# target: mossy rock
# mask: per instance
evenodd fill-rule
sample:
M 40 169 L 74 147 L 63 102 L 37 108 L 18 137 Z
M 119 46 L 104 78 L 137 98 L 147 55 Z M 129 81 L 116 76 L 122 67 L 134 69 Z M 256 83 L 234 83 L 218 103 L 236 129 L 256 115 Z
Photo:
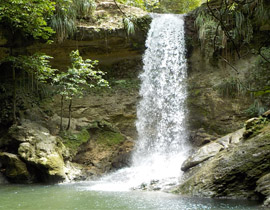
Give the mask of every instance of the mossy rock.
M 76 153 L 80 145 L 87 142 L 89 140 L 90 136 L 90 135 L 86 128 L 83 128 L 80 132 L 76 133 L 68 132 L 63 132 L 62 131 L 61 136 L 63 140 L 64 145 L 70 150 L 72 156 L 74 156 Z
M 228 148 L 218 153 L 216 156 L 209 160 L 197 170 L 195 174 L 187 179 L 184 183 L 179 186 L 176 192 L 189 195 L 196 196 L 219 197 L 242 198 L 247 198 L 258 199 L 257 195 L 255 191 L 256 187 L 256 181 L 265 174 L 269 173 L 270 167 L 270 125 L 266 125 L 259 134 L 244 141 L 242 141 L 238 144 Z
M 0 162 L 3 164 L 2 169 L 4 173 L 8 180 L 14 183 L 27 183 L 31 181 L 31 177 L 28 171 L 26 164 L 21 160 L 19 158 L 17 155 L 5 152 L 1 152 L 3 153 L 0 153 Z
M 96 139 L 97 137 L 97 142 L 98 144 L 102 144 L 106 146 L 113 146 L 117 145 L 121 143 L 125 140 L 125 137 L 121 134 L 117 132 L 105 131 L 101 131 L 103 132 L 98 132 L 97 136 Z

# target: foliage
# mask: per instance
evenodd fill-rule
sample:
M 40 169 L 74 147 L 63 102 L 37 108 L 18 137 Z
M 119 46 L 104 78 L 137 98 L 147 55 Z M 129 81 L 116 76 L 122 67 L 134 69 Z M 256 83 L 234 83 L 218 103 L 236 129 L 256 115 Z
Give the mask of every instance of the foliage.
M 96 6 L 95 1 L 93 0 L 73 0 L 73 5 L 75 6 L 73 6 L 76 10 L 77 19 L 78 18 L 86 18 L 92 15 L 94 10 L 95 10 Z
M 255 96 L 262 96 L 270 93 L 270 81 L 269 68 L 269 64 L 267 60 L 266 60 L 261 56 L 257 56 L 257 58 L 255 64 L 254 69 L 251 73 L 250 71 L 250 80 L 249 82 L 251 83 L 253 92 L 254 92 Z M 270 48 L 263 47 L 261 50 L 261 53 L 265 58 L 270 60 Z
M 97 135 L 98 143 L 103 145 L 111 147 L 112 146 L 122 143 L 125 139 L 125 137 L 118 132 L 106 131 L 101 131 L 97 132 Z
M 52 35 L 53 31 L 50 27 L 47 26 L 46 17 L 52 15 L 54 8 L 54 2 L 49 0 L 2 0 L 0 3 L 0 24 L 7 32 L 7 39 L 11 38 L 10 35 L 13 36 L 17 33 L 21 33 L 25 36 L 31 36 L 36 39 L 41 38 L 46 40 Z
M 3 64 L 5 62 L 11 62 L 13 67 L 17 70 L 21 70 L 26 72 L 29 75 L 33 75 L 33 79 L 34 79 L 38 82 L 46 83 L 54 77 L 56 70 L 57 69 L 52 69 L 49 63 L 49 59 L 52 59 L 52 57 L 45 54 L 37 53 L 36 54 L 29 56 L 24 55 L 14 56 L 9 56 L 2 60 Z
M 128 35 L 134 34 L 135 33 L 134 18 L 130 17 L 124 17 L 123 19 L 124 27 L 127 32 Z
M 219 85 L 218 84 L 215 88 L 222 96 L 231 97 L 233 98 L 238 96 L 245 95 L 247 92 L 247 90 L 244 84 L 238 79 L 234 77 L 224 79 Z
M 213 48 L 213 52 L 220 52 L 221 47 L 229 49 L 233 49 L 239 59 L 242 57 L 241 52 L 242 51 L 251 45 L 254 38 L 254 33 L 260 30 L 263 25 L 268 23 L 270 16 L 270 7 L 269 3 L 265 0 L 243 1 L 212 0 L 212 1 L 207 0 L 207 3 L 203 5 L 202 9 L 197 9 L 196 25 L 200 35 L 202 34 L 210 24 L 209 31 L 212 27 L 212 32 L 208 32 L 211 38 L 207 43 L 213 43 L 208 45 Z M 206 39 L 209 37 L 201 36 L 198 38 L 202 41 L 205 37 Z M 222 37 L 222 41 L 221 43 L 220 37 Z M 259 40 L 259 42 L 263 42 L 263 40 Z M 215 34 L 213 39 L 212 34 Z M 207 30 L 205 33 L 207 34 Z
M 253 117 L 258 116 L 262 114 L 267 110 L 266 107 L 264 107 L 262 103 L 259 99 L 255 99 L 253 103 L 249 106 L 250 107 L 243 112 L 249 116 L 249 117 Z
M 226 45 L 227 40 L 225 35 L 220 26 L 214 18 L 206 13 L 202 12 L 200 13 L 199 13 L 195 21 L 195 25 L 198 31 L 198 37 L 200 41 L 202 50 L 206 56 L 212 56 L 214 52 L 214 49 L 224 49 Z
M 95 1 L 93 0 L 58 0 L 56 5 L 56 9 L 54 14 L 50 19 L 50 25 L 56 32 L 56 37 L 57 41 L 61 42 L 65 39 L 73 36 L 77 29 L 76 25 L 77 19 L 86 18 L 90 18 L 92 15 L 96 7 Z
M 46 83 L 50 80 L 55 76 L 56 69 L 51 68 L 50 64 L 49 63 L 49 59 L 52 59 L 52 57 L 45 54 L 37 53 L 36 54 L 29 56 L 24 56 L 22 55 L 14 58 L 16 62 L 15 61 L 16 68 L 19 68 L 29 73 L 30 74 L 34 74 L 36 78 L 39 82 Z
M 96 86 L 108 86 L 108 82 L 105 79 L 101 78 L 105 75 L 102 71 L 98 71 L 94 70 L 95 66 L 97 65 L 97 61 L 93 61 L 89 59 L 83 60 L 83 59 L 80 55 L 78 50 L 74 51 L 73 50 L 70 54 L 72 64 L 71 67 L 69 67 L 67 72 L 62 72 L 55 77 L 54 79 L 54 83 L 58 88 L 58 93 L 62 96 L 63 96 L 67 99 L 71 99 L 75 96 L 80 97 L 83 95 L 83 91 L 86 87 L 90 87 L 91 88 Z
M 68 130 L 70 126 L 72 101 L 73 97 L 83 97 L 83 92 L 87 87 L 92 88 L 96 86 L 100 86 L 103 87 L 108 86 L 108 82 L 103 78 L 104 74 L 102 71 L 98 71 L 94 70 L 95 66 L 97 65 L 97 61 L 93 61 L 89 59 L 84 60 L 80 55 L 78 50 L 74 50 L 70 54 L 72 65 L 69 67 L 67 72 L 62 72 L 56 76 L 53 80 L 54 84 L 58 87 L 57 91 L 61 96 L 61 120 L 60 127 L 62 131 L 62 121 L 63 99 L 70 99 L 69 110 L 69 120 L 67 130 Z

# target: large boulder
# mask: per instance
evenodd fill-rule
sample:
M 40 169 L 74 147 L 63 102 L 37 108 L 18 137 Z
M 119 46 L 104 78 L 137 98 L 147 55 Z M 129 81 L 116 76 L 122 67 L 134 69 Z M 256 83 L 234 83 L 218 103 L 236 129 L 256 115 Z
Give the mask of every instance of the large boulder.
M 222 150 L 226 148 L 231 144 L 235 144 L 239 142 L 243 135 L 245 129 L 241 129 L 229 134 L 216 140 L 216 141 L 209 143 L 200 148 L 183 163 L 181 167 L 181 170 L 186 171 L 191 168 L 203 162 L 216 155 Z
M 17 183 L 26 183 L 31 182 L 31 177 L 26 165 L 17 155 L 5 152 L 1 152 L 0 154 L 1 170 L 5 176 L 6 177 L 11 181 Z
M 220 197 L 241 198 L 258 198 L 256 193 L 257 182 L 260 187 L 263 182 L 258 180 L 265 175 L 269 173 L 270 169 L 270 124 L 265 124 L 258 134 L 247 139 L 242 140 L 237 144 L 233 144 L 218 153 L 213 157 L 203 164 L 201 166 L 193 175 L 186 180 L 177 188 L 176 192 L 183 194 L 195 196 Z M 258 186 L 257 190 L 265 194 L 268 190 L 263 190 Z
M 66 179 L 65 168 L 65 164 L 64 159 L 68 157 L 68 152 L 63 144 L 59 138 L 50 134 L 48 129 L 36 123 L 25 120 L 21 125 L 17 126 L 13 126 L 10 128 L 9 133 L 14 140 L 20 142 L 18 149 L 18 154 L 23 161 L 36 169 L 37 178 L 42 181 L 61 181 Z

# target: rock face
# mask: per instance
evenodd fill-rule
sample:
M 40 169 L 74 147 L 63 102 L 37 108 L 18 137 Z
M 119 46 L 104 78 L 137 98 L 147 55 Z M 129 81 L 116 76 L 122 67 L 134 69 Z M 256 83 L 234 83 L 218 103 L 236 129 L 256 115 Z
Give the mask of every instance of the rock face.
M 270 173 L 267 174 L 259 179 L 257 182 L 257 186 L 256 191 L 264 195 L 265 197 L 266 195 L 266 201 L 265 199 L 264 205 L 270 207 Z
M 129 157 L 134 145 L 134 142 L 126 139 L 126 137 L 108 123 L 101 122 L 97 121 L 96 123 L 91 126 L 88 130 L 90 137 L 89 141 L 81 145 L 74 159 L 75 162 L 85 165 L 89 167 L 101 174 L 108 171 L 121 168 L 129 165 Z
M 210 143 L 203 146 L 183 163 L 181 167 L 181 170 L 186 171 L 190 168 L 191 168 L 205 161 L 219 153 L 222 150 L 226 148 L 231 144 L 234 144 L 239 142 L 243 135 L 245 129 L 241 129 L 233 133 L 231 133 Z
M 65 172 L 65 159 L 69 157 L 68 151 L 63 144 L 59 138 L 50 134 L 48 129 L 34 122 L 31 122 L 27 120 L 23 120 L 21 125 L 15 126 L 17 125 L 12 126 L 9 130 L 10 137 L 12 138 L 11 144 L 18 144 L 18 155 L 7 153 L 0 153 L 0 160 L 4 169 L 7 178 L 14 182 L 31 182 L 35 181 L 50 182 L 56 182 L 66 180 L 67 176 Z
M 206 46 L 201 46 L 198 40 L 198 33 L 195 24 L 196 15 L 192 14 L 187 15 L 185 20 L 186 26 L 186 40 L 188 69 L 188 92 L 187 105 L 189 112 L 188 124 L 191 132 L 191 141 L 194 145 L 199 146 L 209 142 L 209 138 L 203 138 L 199 141 L 198 135 L 195 139 L 193 133 L 197 133 L 202 128 L 206 134 L 211 135 L 210 139 L 213 137 L 217 138 L 226 134 L 234 131 L 243 127 L 243 122 L 249 118 L 244 112 L 252 103 L 252 99 L 245 95 L 241 95 L 237 90 L 228 90 L 227 88 L 234 84 L 233 78 L 241 78 L 238 80 L 242 80 L 248 72 L 252 70 L 255 62 L 255 57 L 251 56 L 243 60 L 238 61 L 233 64 L 241 74 L 237 75 L 231 67 L 221 60 L 218 61 L 204 53 Z
M 241 198 L 247 198 L 258 199 L 258 191 L 268 199 L 265 204 L 269 206 L 269 181 L 270 159 L 270 124 L 266 120 L 261 120 L 261 127 L 248 138 L 243 137 L 239 139 L 244 130 L 240 130 L 230 135 L 231 141 L 227 141 L 229 135 L 217 140 L 214 142 L 201 148 L 185 162 L 182 168 L 188 171 L 192 175 L 180 185 L 176 191 L 182 194 L 195 196 L 218 197 Z M 222 141 L 224 145 L 222 150 L 218 152 L 219 146 L 215 147 L 216 143 L 220 145 Z M 200 161 L 202 163 L 193 168 L 196 170 L 192 173 L 191 167 L 199 163 Z M 204 153 L 202 152 L 214 148 L 212 153 L 211 151 L 207 157 L 208 152 Z
M 72 115 L 73 118 L 71 122 L 71 127 L 78 130 L 78 126 L 85 126 L 94 121 L 107 121 L 119 130 L 123 134 L 131 139 L 135 139 L 137 134 L 135 126 L 136 114 L 136 105 L 139 99 L 138 92 L 138 87 L 136 86 L 131 89 L 131 88 L 120 87 L 119 91 L 115 88 L 115 92 L 110 92 L 106 93 L 96 94 L 95 93 L 87 95 L 83 99 L 76 98 L 73 100 Z M 50 131 L 54 133 L 58 133 L 59 129 L 59 125 L 60 119 L 58 116 L 60 115 L 60 102 L 59 97 L 56 97 L 53 102 L 48 109 L 53 109 L 58 115 L 51 118 L 49 123 Z M 68 117 L 68 103 L 64 103 L 64 117 Z M 64 119 L 64 124 L 66 123 L 67 119 Z

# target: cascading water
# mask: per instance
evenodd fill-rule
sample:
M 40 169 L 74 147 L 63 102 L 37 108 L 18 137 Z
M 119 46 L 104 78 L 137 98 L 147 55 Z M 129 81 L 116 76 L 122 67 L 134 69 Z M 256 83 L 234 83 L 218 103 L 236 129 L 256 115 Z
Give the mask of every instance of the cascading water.
M 132 166 L 118 171 L 103 178 L 89 188 L 95 190 L 121 191 L 139 187 L 150 187 L 154 185 L 156 189 L 162 189 L 177 183 L 180 176 L 180 167 L 186 155 L 188 149 L 186 143 L 185 113 L 186 83 L 185 85 L 186 73 L 185 45 L 184 32 L 184 23 L 183 16 L 167 14 L 161 15 L 153 14 L 153 19 L 146 43 L 147 48 L 143 60 L 144 64 L 143 73 L 139 76 L 142 82 L 140 92 L 142 99 L 137 108 L 137 115 L 138 119 L 136 123 L 138 134 L 138 140 L 132 158 Z

